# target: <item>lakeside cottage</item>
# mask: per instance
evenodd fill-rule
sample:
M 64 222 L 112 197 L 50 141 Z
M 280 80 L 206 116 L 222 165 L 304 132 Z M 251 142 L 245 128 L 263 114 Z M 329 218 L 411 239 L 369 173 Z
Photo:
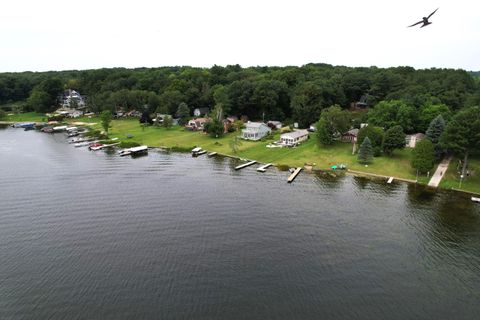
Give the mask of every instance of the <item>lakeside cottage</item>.
M 209 121 L 209 118 L 194 118 L 196 119 L 189 120 L 189 121 L 185 127 L 185 128 L 189 130 L 198 131 L 203 130 L 204 126 L 205 123 Z
M 245 125 L 245 129 L 242 129 L 242 137 L 243 139 L 256 141 L 261 139 L 267 135 L 271 132 L 271 128 L 266 125 L 266 124 L 259 122 L 249 122 Z
M 309 136 L 309 132 L 306 130 L 298 130 L 291 132 L 282 134 L 280 137 L 280 145 L 287 146 L 295 146 L 299 144 L 303 141 L 307 140 Z
M 359 130 L 355 128 L 348 131 L 342 135 L 341 140 L 344 142 L 356 142 Z
M 268 121 L 267 124 L 270 128 L 274 130 L 277 129 L 281 129 L 282 127 L 282 123 L 279 121 Z
M 416 134 L 406 135 L 405 141 L 406 143 L 406 147 L 413 148 L 415 148 L 417 142 L 418 142 L 424 139 L 425 138 L 425 134 L 421 133 L 414 133 Z

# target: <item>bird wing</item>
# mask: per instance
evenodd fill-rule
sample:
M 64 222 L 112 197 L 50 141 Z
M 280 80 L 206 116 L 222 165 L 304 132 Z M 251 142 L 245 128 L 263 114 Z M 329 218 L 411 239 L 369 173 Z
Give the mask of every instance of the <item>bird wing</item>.
M 438 8 L 430 14 L 427 18 L 428 19 L 440 8 Z
M 409 26 L 407 27 L 412 27 L 417 25 L 423 23 L 423 19 L 422 21 L 420 21 Z

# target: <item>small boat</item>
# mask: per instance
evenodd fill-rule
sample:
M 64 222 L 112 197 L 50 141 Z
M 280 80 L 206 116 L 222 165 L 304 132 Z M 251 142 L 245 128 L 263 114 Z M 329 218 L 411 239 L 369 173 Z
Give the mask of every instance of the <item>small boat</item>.
M 471 200 L 475 202 L 480 203 L 480 198 L 478 197 L 473 197 L 472 195 Z
M 57 127 L 53 127 L 53 132 L 58 132 L 65 131 L 67 128 L 67 126 L 55 126 Z
M 89 146 L 89 150 L 95 151 L 97 150 L 101 150 L 99 149 L 103 148 L 103 144 L 97 143 L 91 143 Z
M 33 129 L 35 128 L 35 123 L 33 122 L 27 122 L 23 123 L 16 123 L 12 126 L 15 128 Z
M 67 137 L 74 137 L 79 135 L 79 132 L 77 131 L 70 131 L 72 132 L 68 132 Z
M 197 155 L 198 157 L 199 153 L 203 151 L 202 148 L 198 147 L 194 147 L 196 148 L 192 149 L 192 156 L 196 157 Z

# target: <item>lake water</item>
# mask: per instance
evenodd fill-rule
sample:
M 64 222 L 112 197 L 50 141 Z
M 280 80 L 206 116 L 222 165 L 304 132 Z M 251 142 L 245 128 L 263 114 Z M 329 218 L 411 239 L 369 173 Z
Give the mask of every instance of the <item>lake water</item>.
M 431 192 L 418 186 L 401 183 L 391 184 L 348 176 L 336 179 L 301 173 L 292 185 L 286 182 L 288 174 L 269 167 L 266 173 L 257 173 L 254 166 L 235 172 L 236 160 L 225 158 L 192 157 L 188 154 L 171 153 L 153 150 L 146 156 L 137 158 L 123 157 L 102 151 L 94 152 L 68 145 L 63 134 L 50 134 L 8 128 L 0 130 L 0 319 L 478 319 L 480 312 L 480 208 L 465 195 L 449 192 Z

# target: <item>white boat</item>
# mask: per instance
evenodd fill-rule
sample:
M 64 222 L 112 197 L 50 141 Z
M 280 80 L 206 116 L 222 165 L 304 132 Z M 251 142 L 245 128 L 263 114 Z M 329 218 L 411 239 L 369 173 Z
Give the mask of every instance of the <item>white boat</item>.
M 67 126 L 57 126 L 52 128 L 54 132 L 56 132 L 65 131 L 67 128 Z
M 192 149 L 192 156 L 196 156 L 199 155 L 200 152 L 202 152 L 202 148 L 200 147 L 196 147 Z
M 480 203 L 480 198 L 478 197 L 473 197 L 472 195 L 471 199 L 472 201 Z

